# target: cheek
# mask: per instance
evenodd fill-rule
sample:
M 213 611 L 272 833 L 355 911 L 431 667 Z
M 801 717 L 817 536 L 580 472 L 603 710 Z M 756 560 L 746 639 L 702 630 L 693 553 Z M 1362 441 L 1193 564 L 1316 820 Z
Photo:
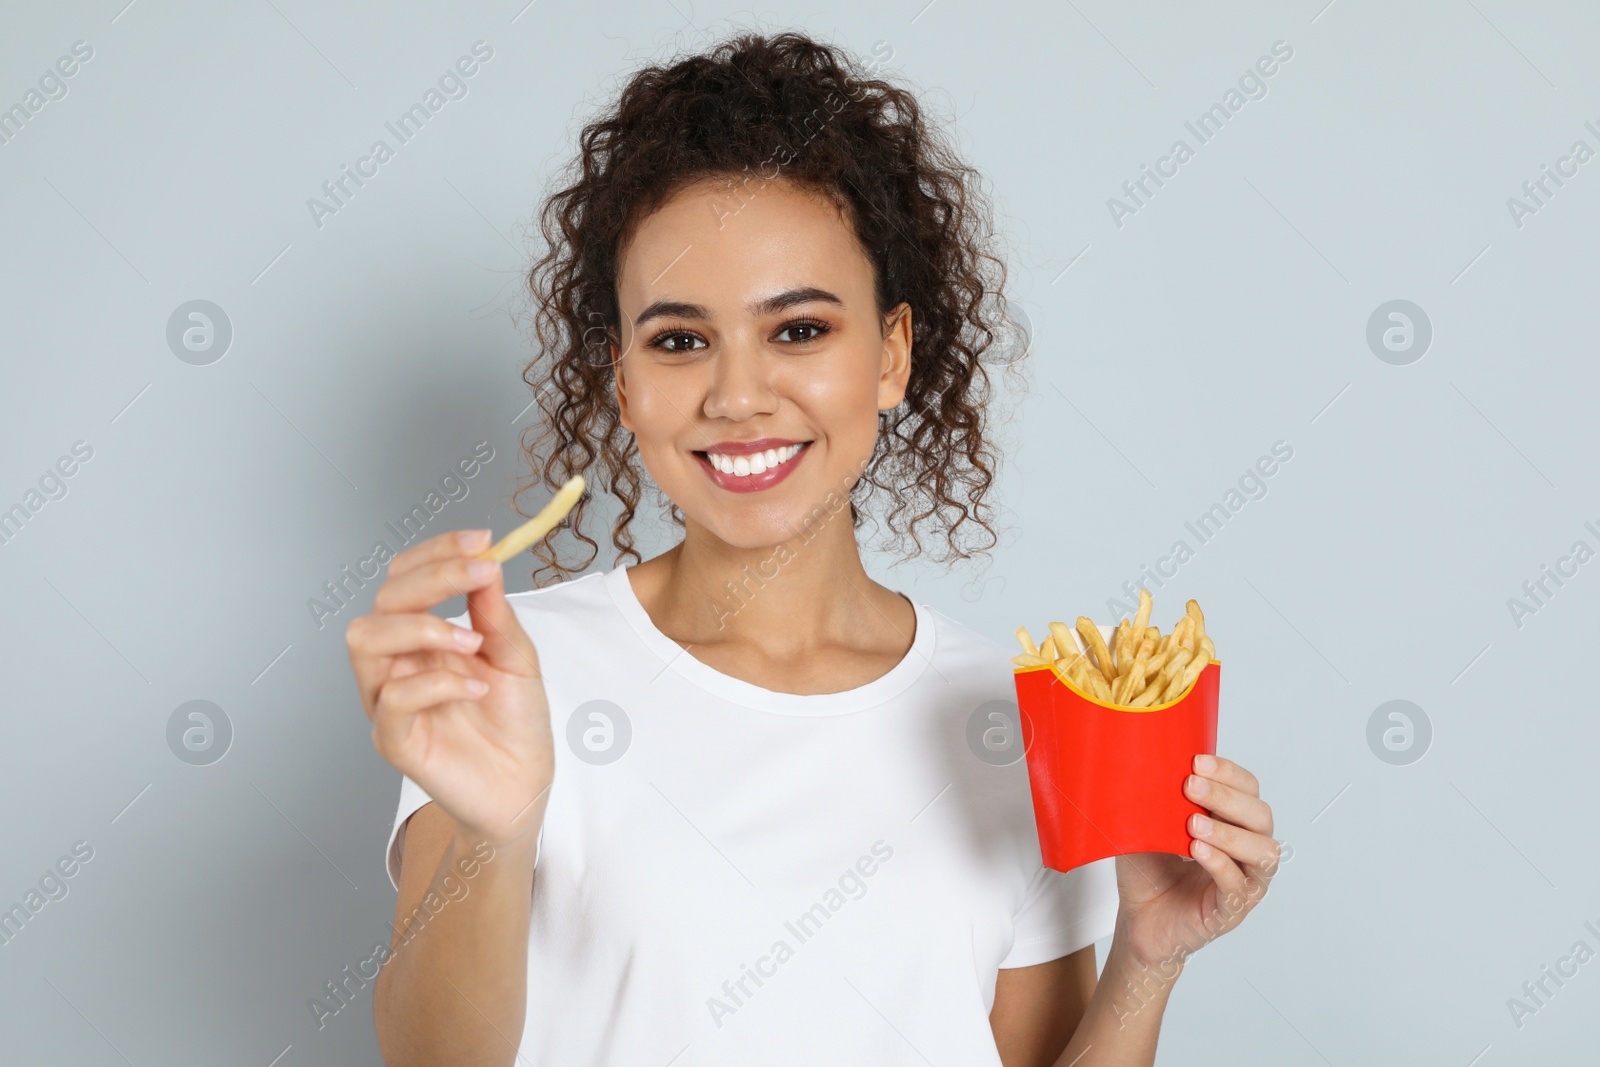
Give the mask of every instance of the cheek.
M 797 405 L 825 425 L 843 430 L 864 420 L 875 422 L 877 389 L 875 377 L 867 360 L 858 353 L 841 353 L 837 359 L 798 368 L 785 382 L 784 391 Z
M 687 418 L 692 418 L 699 404 L 685 376 L 665 376 L 651 373 L 651 368 L 633 372 L 628 384 L 629 412 L 635 434 L 642 448 L 675 434 Z

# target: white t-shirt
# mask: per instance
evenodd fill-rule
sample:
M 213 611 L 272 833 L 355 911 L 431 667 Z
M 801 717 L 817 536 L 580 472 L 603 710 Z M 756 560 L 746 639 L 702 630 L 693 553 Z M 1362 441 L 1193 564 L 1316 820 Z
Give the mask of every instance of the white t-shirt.
M 527 1014 L 518 1063 L 583 1067 L 606 1065 L 890 1065 L 1000 1067 L 989 1020 L 998 969 L 1055 960 L 1111 935 L 1118 904 L 1113 859 L 1061 873 L 1042 866 L 1020 736 L 987 760 L 977 755 L 1015 728 L 1015 691 L 1008 649 L 918 602 L 912 649 L 888 674 L 855 689 L 823 695 L 780 694 L 715 671 L 655 628 L 621 566 L 508 598 L 539 653 L 552 718 L 556 769 L 541 836 L 532 895 Z M 406 819 L 430 798 L 404 777 L 386 864 L 395 881 Z

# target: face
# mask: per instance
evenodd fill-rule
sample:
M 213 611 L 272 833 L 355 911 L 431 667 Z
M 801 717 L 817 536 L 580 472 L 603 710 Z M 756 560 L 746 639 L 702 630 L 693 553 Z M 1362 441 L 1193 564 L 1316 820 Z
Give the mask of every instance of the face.
M 872 265 L 839 210 L 829 200 L 781 181 L 734 190 L 720 180 L 692 185 L 642 222 L 621 256 L 618 284 L 623 344 L 612 349 L 621 423 L 634 434 L 642 463 L 687 520 L 737 548 L 772 546 L 805 532 L 808 518 L 837 517 L 821 508 L 830 491 L 848 529 L 848 492 L 863 472 L 878 438 L 878 413 L 901 403 L 910 369 L 911 314 L 904 303 L 880 318 L 874 303 Z

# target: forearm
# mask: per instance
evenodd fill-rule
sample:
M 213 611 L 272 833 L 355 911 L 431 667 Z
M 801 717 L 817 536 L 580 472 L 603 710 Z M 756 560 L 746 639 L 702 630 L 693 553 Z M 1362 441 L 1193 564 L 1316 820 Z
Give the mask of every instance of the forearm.
M 402 920 L 375 988 L 375 1021 L 381 1052 L 390 1067 L 417 1064 L 512 1064 L 525 1022 L 529 932 L 536 840 L 543 813 L 541 799 L 529 835 L 493 846 L 457 831 L 452 834 L 421 904 Z
M 1183 968 L 1181 955 L 1148 967 L 1130 958 L 1124 946 L 1120 923 L 1088 1006 L 1070 1042 L 1055 1062 L 1055 1067 L 1152 1067 L 1164 1012 L 1173 987 Z

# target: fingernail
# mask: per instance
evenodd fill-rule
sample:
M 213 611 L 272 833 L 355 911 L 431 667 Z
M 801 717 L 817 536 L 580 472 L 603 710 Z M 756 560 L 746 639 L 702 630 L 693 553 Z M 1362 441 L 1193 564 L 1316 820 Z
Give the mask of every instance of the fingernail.
M 499 569 L 499 563 L 494 560 L 474 560 L 468 564 L 468 577 L 474 581 L 482 581 L 492 577 Z
M 484 682 L 475 678 L 469 678 L 466 683 L 466 687 L 468 691 L 475 695 L 482 695 L 488 692 L 489 686 Z
M 486 529 L 460 531 L 457 535 L 458 543 L 463 550 L 470 551 L 478 550 L 488 546 L 490 531 Z
M 1194 815 L 1193 819 L 1194 833 L 1198 836 L 1208 835 L 1213 830 L 1213 823 L 1209 818 L 1203 815 Z
M 1191 793 L 1197 796 L 1204 796 L 1209 790 L 1209 783 L 1204 779 L 1194 775 L 1191 775 L 1188 780 L 1188 786 Z
M 476 648 L 482 639 L 482 635 L 474 630 L 459 627 L 455 627 L 454 640 L 458 647 L 469 650 Z
M 1197 772 L 1204 774 L 1209 774 L 1215 771 L 1217 767 L 1217 762 L 1214 756 L 1207 754 L 1200 754 L 1195 757 L 1194 763 L 1194 767 Z
M 1194 841 L 1194 853 L 1197 858 L 1201 859 L 1208 858 L 1211 853 L 1211 848 L 1206 842 L 1200 841 Z

